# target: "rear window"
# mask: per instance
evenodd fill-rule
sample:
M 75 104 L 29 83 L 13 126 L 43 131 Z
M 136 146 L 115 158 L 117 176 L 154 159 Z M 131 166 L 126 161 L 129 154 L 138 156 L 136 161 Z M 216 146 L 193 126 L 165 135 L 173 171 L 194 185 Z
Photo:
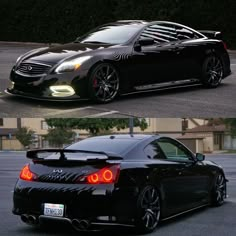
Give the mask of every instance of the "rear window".
M 126 152 L 141 140 L 135 139 L 116 139 L 118 138 L 110 139 L 106 139 L 96 138 L 94 139 L 87 139 L 71 145 L 66 148 L 67 149 L 83 150 L 86 151 L 109 152 L 117 154 L 122 154 Z

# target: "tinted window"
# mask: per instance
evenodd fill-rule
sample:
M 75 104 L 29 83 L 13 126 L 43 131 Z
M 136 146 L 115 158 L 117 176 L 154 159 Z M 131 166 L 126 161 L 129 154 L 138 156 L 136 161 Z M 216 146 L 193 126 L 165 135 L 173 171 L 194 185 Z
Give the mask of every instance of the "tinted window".
M 162 153 L 160 148 L 156 141 L 155 141 L 151 143 L 145 147 L 144 151 L 148 158 L 153 159 L 165 159 L 165 158 Z
M 141 34 L 141 38 L 148 38 L 155 39 L 153 40 L 157 43 L 167 43 L 169 42 L 178 40 L 177 37 L 176 31 L 174 26 L 165 24 L 153 24 L 155 25 L 151 25 L 145 28 L 143 32 Z
M 143 26 L 139 24 L 130 24 L 128 25 L 108 25 L 100 27 L 95 30 L 90 32 L 79 39 L 79 41 L 83 43 L 96 42 L 112 44 L 121 44 L 126 42 L 130 40 Z
M 159 138 L 158 143 L 161 149 L 164 153 L 165 154 L 167 159 L 172 160 L 176 160 L 176 161 L 180 160 L 180 161 L 184 160 L 185 161 L 192 160 L 192 155 L 184 146 L 177 142 L 173 140 L 169 139 L 160 139 Z
M 176 27 L 177 36 L 179 40 L 184 40 L 193 39 L 200 38 L 196 35 L 198 34 L 196 34 L 190 30 L 183 27 L 177 26 Z
M 118 138 L 112 139 L 93 138 L 91 139 L 86 139 L 77 143 L 71 145 L 66 148 L 68 149 L 72 149 L 90 151 L 97 151 L 110 152 L 118 154 L 122 154 L 123 153 L 140 141 L 141 140 L 135 139 L 116 139 Z

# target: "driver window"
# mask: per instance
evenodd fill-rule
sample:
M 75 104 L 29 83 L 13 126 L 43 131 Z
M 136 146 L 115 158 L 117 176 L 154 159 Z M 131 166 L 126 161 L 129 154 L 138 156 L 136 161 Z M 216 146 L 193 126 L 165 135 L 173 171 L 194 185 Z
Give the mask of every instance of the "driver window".
M 192 160 L 192 154 L 183 146 L 179 143 L 173 140 L 169 139 L 159 139 L 158 142 L 159 145 L 162 150 L 166 156 L 166 157 L 168 160 L 181 161 L 188 161 Z
M 160 24 L 154 24 L 145 28 L 143 32 L 141 34 L 140 38 L 150 38 L 154 40 L 156 44 L 167 43 L 178 40 L 177 38 L 177 34 L 175 29 L 176 28 L 170 25 Z

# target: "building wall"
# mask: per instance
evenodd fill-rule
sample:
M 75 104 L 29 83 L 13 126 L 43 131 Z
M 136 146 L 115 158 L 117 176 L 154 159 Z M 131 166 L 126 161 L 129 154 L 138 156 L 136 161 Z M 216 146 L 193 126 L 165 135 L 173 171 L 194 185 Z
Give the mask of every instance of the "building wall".
M 236 138 L 233 138 L 231 135 L 227 134 L 224 136 L 224 149 L 228 150 L 232 150 L 235 149 L 236 151 Z
M 2 137 L 1 142 L 2 150 L 22 150 L 24 149 L 20 142 L 16 139 L 15 138 L 9 139 L 5 138 L 7 137 Z
M 7 128 L 12 129 L 17 128 L 17 118 L 3 118 L 3 126 L 0 127 L 3 128 Z
M 177 136 L 182 133 L 182 119 L 180 118 L 147 118 L 146 120 L 148 124 L 148 128 L 143 131 L 138 127 L 134 127 L 134 132 L 137 133 L 164 133 L 175 133 L 179 134 Z M 116 129 L 112 130 L 117 133 L 129 133 L 129 129 L 126 129 L 118 131 Z
M 214 151 L 214 150 L 213 135 L 209 136 L 208 136 L 204 138 L 203 147 L 204 152 L 210 153 Z
M 45 120 L 42 118 L 21 118 L 21 127 L 28 127 L 34 131 L 35 131 L 35 133 L 39 135 L 43 135 L 47 134 L 47 129 L 42 129 L 42 122 Z
M 186 119 L 188 120 L 188 129 L 192 129 L 195 128 L 200 125 L 201 127 L 201 125 L 205 125 L 209 122 L 205 119 L 190 118 Z

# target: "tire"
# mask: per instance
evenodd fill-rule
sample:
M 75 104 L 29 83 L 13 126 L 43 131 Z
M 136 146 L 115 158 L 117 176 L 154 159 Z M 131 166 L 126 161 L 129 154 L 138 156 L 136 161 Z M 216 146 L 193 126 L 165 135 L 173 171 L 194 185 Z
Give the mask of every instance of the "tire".
M 91 99 L 96 102 L 101 103 L 107 103 L 112 101 L 117 96 L 119 91 L 120 81 L 118 72 L 114 66 L 112 64 L 108 63 L 101 63 L 96 66 L 92 70 L 89 77 L 89 94 Z
M 136 227 L 136 231 L 139 233 L 149 233 L 155 230 L 159 222 L 160 218 L 161 207 L 160 206 L 160 196 L 159 192 L 155 187 L 151 186 L 147 186 L 140 192 L 137 203 L 137 208 Z
M 218 87 L 221 83 L 223 78 L 224 71 L 223 70 L 223 66 L 220 58 L 214 55 L 213 55 L 206 58 L 203 64 L 202 71 L 202 82 L 205 87 L 210 88 L 214 88 Z
M 226 195 L 226 181 L 224 175 L 221 173 L 219 173 L 216 177 L 215 183 L 212 192 L 212 196 L 211 203 L 212 201 L 212 206 L 221 206 L 224 202 Z

